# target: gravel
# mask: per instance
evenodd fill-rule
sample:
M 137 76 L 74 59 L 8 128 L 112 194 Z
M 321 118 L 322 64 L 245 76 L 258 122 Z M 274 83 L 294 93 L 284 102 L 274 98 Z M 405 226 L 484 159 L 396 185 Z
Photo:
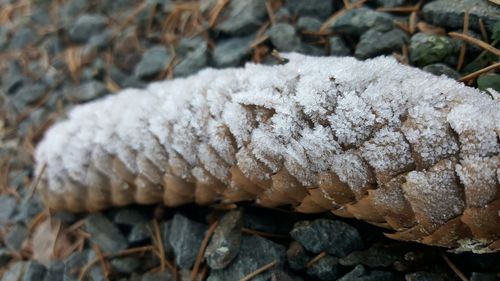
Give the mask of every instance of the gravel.
M 86 230 L 91 236 L 90 241 L 95 245 L 99 246 L 103 251 L 108 253 L 115 254 L 127 248 L 128 244 L 125 238 L 118 228 L 108 219 L 102 214 L 96 213 L 88 216 L 85 221 L 85 226 Z
M 338 33 L 359 36 L 367 30 L 370 29 L 374 29 L 380 31 L 387 31 L 393 28 L 393 18 L 389 14 L 375 11 L 371 9 L 362 7 L 364 8 L 357 8 L 349 10 L 344 13 L 335 20 L 333 22 L 330 26 L 331 30 Z
M 188 269 L 193 266 L 199 249 L 207 228 L 206 226 L 191 220 L 177 213 L 173 218 L 170 226 L 170 230 L 168 240 L 172 246 L 175 256 L 176 263 L 183 269 Z

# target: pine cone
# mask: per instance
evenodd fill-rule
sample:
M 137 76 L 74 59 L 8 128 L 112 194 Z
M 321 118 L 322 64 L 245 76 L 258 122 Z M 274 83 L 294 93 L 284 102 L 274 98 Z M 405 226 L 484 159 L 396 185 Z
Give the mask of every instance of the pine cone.
M 451 248 L 460 251 L 488 252 L 500 250 L 500 144 L 500 99 L 447 78 L 435 76 L 382 57 L 362 62 L 351 58 L 315 58 L 289 53 L 289 62 L 279 66 L 248 65 L 242 69 L 206 70 L 188 78 L 154 83 L 144 90 L 132 89 L 77 107 L 69 113 L 69 118 L 50 129 L 36 150 L 37 174 L 41 175 L 39 189 L 47 205 L 55 210 L 91 211 L 134 203 L 147 204 L 162 202 L 169 207 L 191 202 L 202 204 L 233 202 L 250 200 L 267 207 L 290 205 L 300 212 L 317 212 L 330 211 L 339 216 L 356 218 L 389 229 L 388 237 Z

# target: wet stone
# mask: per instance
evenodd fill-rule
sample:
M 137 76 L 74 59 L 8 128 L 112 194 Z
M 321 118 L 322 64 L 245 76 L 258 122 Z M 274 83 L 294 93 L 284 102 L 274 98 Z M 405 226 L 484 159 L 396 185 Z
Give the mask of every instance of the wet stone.
M 171 58 L 166 47 L 161 46 L 157 46 L 151 48 L 144 52 L 140 61 L 135 67 L 135 76 L 139 78 L 145 79 L 150 78 L 156 75 L 165 70 L 169 63 Z
M 28 261 L 25 267 L 25 272 L 22 280 L 25 281 L 36 281 L 43 280 L 46 273 L 46 269 L 44 265 L 40 263 L 35 260 Z
M 113 224 L 103 215 L 99 213 L 89 215 L 86 219 L 85 222 L 86 231 L 91 235 L 90 240 L 92 243 L 98 245 L 102 250 L 104 252 L 112 254 L 115 254 L 127 248 L 127 242 L 125 238 L 118 228 Z
M 417 272 L 405 275 L 405 280 L 410 281 L 445 281 L 445 279 L 440 275 L 436 273 L 420 271 L 421 272 Z
M 470 280 L 471 281 L 497 281 L 500 279 L 498 278 L 497 278 L 495 274 L 473 272 L 471 275 Z
M 46 273 L 43 280 L 46 281 L 63 281 L 64 275 L 65 264 L 63 262 L 57 261 L 56 262 L 52 262 L 48 267 L 46 271 Z
M 243 0 L 232 0 L 229 5 L 226 12 L 221 15 L 221 18 L 226 18 L 218 24 L 215 29 L 224 33 L 237 36 L 246 35 L 251 33 L 259 28 L 262 24 L 267 16 L 267 12 L 265 4 L 265 0 L 255 0 L 251 1 Z
M 254 34 L 246 37 L 235 37 L 218 42 L 213 50 L 213 54 L 212 56 L 214 65 L 218 67 L 226 67 L 237 66 L 241 64 L 245 58 L 250 55 L 251 47 L 250 47 L 255 38 Z
M 393 18 L 389 14 L 372 10 L 368 8 L 362 7 L 348 10 L 333 22 L 330 27 L 334 31 L 343 34 L 359 36 L 367 30 L 372 29 L 380 31 L 387 31 L 393 29 Z
M 2 225 L 6 223 L 11 219 L 15 212 L 16 211 L 17 203 L 16 199 L 14 197 L 5 195 L 0 195 L 0 225 Z
M 428 2 L 422 9 L 423 15 L 425 20 L 432 24 L 452 28 L 463 28 L 464 11 L 468 11 L 469 15 L 469 24 L 470 28 L 479 31 L 479 19 L 482 19 L 486 27 L 490 32 L 493 28 L 493 25 L 498 21 L 500 10 L 499 6 L 489 1 L 477 0 L 439 0 Z
M 206 263 L 213 269 L 220 269 L 224 268 L 237 256 L 240 247 L 242 222 L 242 209 L 234 210 L 227 213 L 221 218 L 207 247 L 205 253 Z
M 453 54 L 455 49 L 455 45 L 449 37 L 429 34 L 423 33 L 417 33 L 411 37 L 409 50 L 410 52 L 410 61 L 414 64 L 418 65 L 423 66 L 433 63 L 442 61 L 447 57 Z
M 217 270 L 212 270 L 207 280 L 207 281 L 232 280 L 239 280 L 248 274 L 263 266 L 275 261 L 278 261 L 278 265 L 273 268 L 279 268 L 284 264 L 285 258 L 285 248 L 281 245 L 275 243 L 259 236 L 250 236 L 244 235 L 241 240 L 240 251 L 238 255 L 226 268 Z M 252 281 L 262 281 L 270 279 L 271 272 L 267 271 L 253 278 Z
M 427 65 L 422 69 L 425 71 L 433 74 L 438 76 L 442 75 L 446 75 L 450 78 L 457 80 L 461 77 L 459 73 L 452 68 L 442 63 L 437 63 L 433 64 Z
M 95 14 L 85 14 L 80 16 L 69 30 L 69 37 L 74 41 L 78 43 L 82 43 L 86 42 L 94 35 L 98 33 L 102 32 L 103 27 L 107 24 L 107 18 L 101 15 Z
M 397 280 L 393 273 L 384 271 L 373 271 L 369 272 L 365 270 L 365 268 L 361 265 L 357 265 L 354 269 L 343 276 L 339 279 L 336 281 L 393 281 Z
M 301 49 L 302 43 L 298 34 L 294 26 L 286 23 L 279 23 L 272 26 L 267 32 L 269 36 L 271 42 L 278 51 L 284 52 L 288 52 L 297 51 Z
M 288 0 L 284 2 L 286 6 L 290 11 L 292 15 L 305 16 L 312 16 L 317 17 L 321 19 L 325 19 L 330 16 L 333 12 L 334 7 L 332 1 L 316 0 L 310 0 L 306 1 L 300 0 Z
M 398 253 L 396 248 L 386 247 L 380 244 L 375 244 L 375 245 L 366 250 L 353 252 L 346 256 L 340 259 L 340 264 L 344 266 L 353 266 L 358 264 L 362 264 L 369 267 L 373 268 L 380 267 L 387 267 L 393 265 L 396 261 L 400 260 L 404 260 L 403 254 Z
M 403 31 L 397 28 L 396 28 L 386 32 L 382 32 L 375 29 L 371 29 L 361 35 L 360 39 L 356 47 L 355 56 L 360 59 L 364 59 L 401 50 L 401 47 L 406 44 L 409 40 L 408 35 Z
M 113 272 L 115 272 L 125 274 L 130 274 L 136 271 L 141 265 L 141 263 L 139 259 L 135 257 L 131 256 L 127 257 L 125 257 L 113 258 L 110 262 L 111 268 Z
M 13 251 L 19 251 L 21 248 L 24 241 L 25 241 L 29 234 L 28 230 L 26 226 L 22 224 L 15 224 L 11 229 L 10 227 L 8 234 L 4 237 L 4 242 L 7 248 Z
M 313 257 L 312 255 L 308 254 L 304 247 L 299 243 L 296 241 L 292 241 L 286 253 L 287 257 L 288 265 L 289 265 L 291 269 L 298 271 L 303 269 L 306 268 L 307 264 Z
M 347 56 L 351 54 L 351 51 L 342 38 L 338 36 L 333 36 L 329 38 L 329 51 L 330 56 Z
M 73 87 L 69 87 L 66 91 L 68 97 L 71 101 L 80 103 L 92 100 L 104 95 L 108 92 L 105 86 L 102 82 L 96 80 L 92 80 L 83 83 L 79 85 Z
M 64 267 L 63 280 L 66 281 L 76 281 L 78 280 L 81 268 L 82 268 L 87 264 L 88 260 L 88 251 L 85 251 L 81 252 L 75 252 L 68 257 L 65 261 Z
M 170 232 L 168 236 L 168 239 L 173 248 L 176 262 L 182 269 L 189 269 L 193 266 L 199 249 L 207 228 L 207 226 L 193 221 L 177 213 L 173 218 L 170 227 Z
M 144 281 L 169 281 L 174 280 L 173 276 L 172 275 L 169 271 L 164 271 L 162 272 L 149 272 L 143 275 L 141 279 L 139 280 Z
M 479 89 L 484 90 L 491 88 L 495 90 L 496 91 L 500 91 L 500 75 L 496 73 L 488 73 L 482 75 L 478 77 L 477 81 L 477 85 Z
M 334 280 L 338 279 L 338 259 L 329 255 L 326 255 L 310 266 L 307 270 L 307 274 L 317 279 L 325 281 Z
M 321 251 L 325 251 L 330 254 L 339 257 L 343 257 L 356 250 L 363 248 L 363 244 L 359 232 L 353 227 L 340 221 L 325 219 L 318 219 L 313 221 L 302 221 L 295 224 L 290 234 L 293 238 L 303 245 L 308 251 L 315 253 L 320 253 Z

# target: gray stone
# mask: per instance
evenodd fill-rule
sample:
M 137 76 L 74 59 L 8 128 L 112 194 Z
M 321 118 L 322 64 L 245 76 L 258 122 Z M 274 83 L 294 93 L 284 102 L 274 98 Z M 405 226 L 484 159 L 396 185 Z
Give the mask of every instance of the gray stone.
M 421 66 L 424 66 L 435 62 L 439 62 L 443 60 L 447 57 L 453 54 L 456 49 L 455 46 L 450 38 L 446 36 L 442 36 L 423 33 L 417 33 L 411 37 L 409 52 L 410 50 L 410 61 L 414 64 Z
M 76 17 L 80 14 L 84 12 L 89 8 L 92 3 L 90 1 L 84 0 L 71 0 L 67 2 L 59 9 L 59 14 L 63 23 L 64 24 L 68 24 L 73 23 Z
M 242 219 L 242 209 L 234 210 L 227 213 L 221 218 L 207 247 L 205 253 L 206 263 L 213 269 L 221 269 L 226 267 L 237 255 L 239 251 L 241 238 L 241 229 L 243 224 Z
M 343 276 L 339 279 L 336 281 L 393 281 L 397 280 L 393 273 L 389 272 L 381 271 L 375 271 L 367 272 L 363 266 L 361 265 L 357 265 L 353 270 Z
M 445 281 L 445 279 L 440 275 L 436 273 L 420 271 L 421 272 L 417 272 L 405 275 L 405 280 L 410 281 Z
M 246 37 L 235 37 L 225 40 L 218 42 L 214 49 L 212 54 L 213 60 L 214 65 L 218 67 L 226 67 L 237 66 L 241 64 L 245 58 L 249 56 L 251 49 L 251 45 L 255 38 L 254 34 Z
M 46 281 L 63 281 L 64 275 L 65 264 L 63 262 L 57 261 L 49 264 L 45 275 L 43 280 Z
M 349 56 L 351 53 L 351 51 L 342 38 L 338 36 L 331 36 L 329 39 L 329 47 L 330 53 L 329 51 L 330 56 Z
M 326 219 L 318 219 L 313 221 L 302 221 L 295 224 L 290 234 L 294 239 L 300 243 L 309 251 L 316 253 L 323 251 L 335 256 L 343 257 L 352 252 L 363 248 L 363 244 L 360 236 L 357 230 L 353 227 L 343 222 Z
M 79 278 L 80 272 L 83 267 L 87 264 L 88 260 L 88 251 L 84 251 L 82 252 L 75 252 L 70 255 L 65 261 L 64 266 L 63 281 L 77 281 Z
M 438 0 L 436 1 L 432 1 L 425 5 L 422 10 L 423 14 L 425 20 L 432 24 L 452 28 L 462 28 L 463 26 L 464 13 L 466 10 L 469 14 L 469 24 L 470 28 L 479 31 L 479 19 L 482 19 L 488 30 L 492 32 L 495 22 L 499 21 L 500 13 L 500 7 L 489 1 L 479 0 Z
M 201 38 L 197 37 L 196 38 L 182 39 L 177 50 L 177 53 L 182 59 L 179 64 L 176 65 L 174 69 L 174 75 L 177 77 L 184 77 L 195 73 L 199 70 L 205 67 L 208 63 L 208 47 L 206 41 Z
M 136 271 L 141 265 L 141 263 L 139 259 L 135 257 L 131 256 L 127 257 L 123 257 L 113 258 L 110 263 L 112 271 L 115 272 L 123 274 L 130 274 Z
M 48 54 L 53 56 L 54 55 L 62 51 L 64 49 L 63 48 L 60 41 L 58 36 L 50 35 L 48 35 L 43 41 L 41 44 L 42 47 L 46 50 Z
M 307 274 L 317 279 L 325 281 L 334 280 L 338 279 L 339 272 L 338 263 L 338 259 L 329 255 L 326 255 L 310 266 L 307 270 Z
M 165 70 L 169 63 L 171 59 L 168 51 L 166 47 L 161 46 L 157 46 L 151 48 L 144 52 L 140 61 L 135 68 L 135 76 L 139 78 L 150 78 L 160 73 Z
M 19 105 L 20 106 L 24 106 L 32 104 L 39 100 L 45 95 L 47 91 L 47 87 L 45 84 L 41 83 L 35 83 L 31 84 L 25 85 L 18 90 L 14 96 L 15 103 Z
M 491 88 L 496 91 L 500 91 L 500 75 L 496 73 L 488 73 L 482 75 L 478 77 L 477 81 L 477 85 L 479 89 L 484 90 L 488 90 L 486 89 Z
M 322 24 L 322 22 L 316 18 L 307 16 L 303 16 L 305 17 L 300 17 L 297 22 L 296 25 L 299 30 L 306 31 L 313 31 L 311 32 L 317 31 L 319 30 Z
M 9 249 L 13 251 L 17 251 L 21 250 L 23 242 L 28 238 L 29 232 L 26 226 L 22 224 L 15 224 L 10 228 L 8 233 L 5 237 L 4 240 L 5 246 Z
M 271 42 L 276 49 L 281 52 L 288 52 L 297 51 L 301 49 L 302 43 L 298 34 L 294 26 L 286 23 L 279 23 L 272 26 L 267 32 Z
M 151 232 L 149 227 L 147 223 L 139 223 L 141 224 L 134 225 L 131 230 L 127 237 L 128 242 L 131 243 L 143 242 L 151 238 Z
M 247 35 L 258 29 L 262 24 L 267 16 L 267 12 L 265 4 L 265 0 L 255 0 L 251 1 L 243 0 L 232 0 L 227 8 L 227 12 L 224 12 L 221 16 L 221 18 L 226 18 L 216 26 L 215 29 L 224 33 L 236 36 Z
M 98 245 L 105 253 L 115 254 L 127 248 L 127 242 L 125 238 L 118 228 L 113 224 L 103 215 L 99 213 L 95 213 L 90 215 L 86 218 L 85 223 L 86 231 L 91 235 L 90 240 L 92 243 Z
M 81 43 L 87 42 L 92 36 L 96 34 L 101 32 L 107 22 L 107 18 L 101 15 L 93 14 L 85 14 L 80 16 L 69 30 L 68 32 L 71 39 L 76 42 Z
M 405 261 L 402 253 L 398 252 L 396 248 L 392 247 L 385 247 L 380 244 L 376 244 L 365 250 L 359 251 L 355 251 L 344 257 L 340 259 L 340 264 L 344 266 L 353 266 L 358 264 L 362 264 L 369 267 L 373 268 L 384 267 L 388 267 L 392 265 L 397 261 Z
M 14 197 L 6 195 L 0 195 L 0 225 L 2 225 L 10 221 L 16 210 L 17 205 L 17 201 Z
M 13 60 L 12 60 L 8 62 L 7 74 L 2 75 L 2 87 L 5 93 L 8 94 L 12 94 L 16 92 L 26 81 L 27 80 L 23 75 L 21 68 L 17 62 Z
M 370 29 L 374 29 L 380 31 L 387 31 L 393 28 L 393 18 L 389 14 L 372 10 L 368 8 L 362 7 L 348 10 L 335 20 L 330 26 L 333 31 L 343 34 L 359 36 L 367 30 Z
M 114 223 L 131 227 L 135 225 L 140 224 L 148 223 L 148 219 L 145 214 L 140 211 L 136 208 L 130 207 L 126 207 L 124 208 L 120 208 L 116 213 L 113 218 Z
M 305 1 L 301 0 L 288 0 L 284 3 L 293 15 L 306 16 L 312 16 L 317 17 L 321 19 L 325 19 L 330 16 L 333 12 L 334 7 L 332 1 L 318 0 L 309 0 Z
M 33 196 L 29 198 L 25 197 L 19 207 L 19 211 L 15 217 L 15 222 L 21 222 L 27 225 L 41 212 L 43 211 L 44 207 L 37 193 L 33 195 Z M 34 128 L 40 128 L 43 122 L 45 122 L 48 115 L 48 112 L 42 108 L 39 108 L 31 114 L 28 120 Z
M 177 213 L 173 218 L 170 227 L 170 232 L 168 236 L 168 239 L 173 248 L 176 262 L 182 269 L 189 269 L 193 266 L 199 249 L 207 228 L 205 225 L 193 221 Z
M 70 87 L 66 90 L 67 98 L 72 101 L 78 103 L 89 101 L 97 98 L 106 94 L 108 91 L 103 83 L 97 80 L 91 80 L 85 82 L 80 85 L 74 86 L 75 87 Z
M 297 220 L 292 216 L 279 212 L 275 212 L 257 213 L 245 212 L 243 219 L 244 227 L 254 230 L 275 234 L 281 235 L 288 236 L 290 231 L 294 224 Z
M 36 33 L 30 28 L 28 27 L 25 27 L 21 28 L 15 32 L 10 40 L 10 42 L 9 46 L 11 50 L 18 50 L 28 46 L 36 41 L 37 37 Z
M 35 260 L 28 261 L 25 267 L 25 272 L 22 281 L 36 281 L 43 280 L 46 273 L 46 269 L 44 265 L 40 263 Z
M 406 44 L 409 40 L 408 35 L 403 31 L 397 28 L 396 28 L 386 32 L 382 32 L 375 29 L 371 29 L 361 35 L 361 36 L 355 51 L 355 56 L 360 59 L 364 59 L 401 50 L 401 47 Z
M 285 6 L 282 6 L 276 11 L 274 15 L 277 22 L 288 22 L 291 17 L 291 13 L 289 9 Z
M 312 255 L 308 254 L 304 247 L 299 243 L 296 241 L 292 241 L 286 253 L 288 263 L 291 269 L 298 271 L 303 269 L 306 268 L 307 264 L 313 257 Z
M 175 279 L 169 271 L 164 271 L 162 272 L 149 272 L 143 275 L 141 279 L 141 281 L 170 281 Z
M 445 75 L 453 79 L 458 80 L 461 76 L 459 73 L 450 67 L 444 64 L 440 63 L 436 63 L 434 64 L 430 64 L 424 67 L 423 68 L 424 71 L 431 73 L 438 76 L 443 75 Z
M 280 268 L 284 264 L 285 258 L 285 249 L 283 246 L 258 236 L 245 236 L 242 237 L 239 254 L 226 268 L 217 270 L 212 270 L 207 280 L 208 281 L 217 281 L 222 280 L 226 281 L 239 280 L 248 274 L 272 262 L 276 261 L 279 263 L 273 268 Z M 254 281 L 262 281 L 270 279 L 271 272 L 267 271 L 251 279 Z
M 406 0 L 376 0 L 376 1 L 379 6 L 386 7 L 396 7 L 401 6 L 405 4 Z
M 2 277 L 2 281 L 18 281 L 22 280 L 26 267 L 27 262 L 22 261 L 18 261 L 10 265 L 10 266 L 6 272 L 4 273 Z
M 470 280 L 471 281 L 497 281 L 500 279 L 494 274 L 493 274 L 473 272 L 471 275 Z
M 0 248 L 0 267 L 3 268 L 8 264 L 11 259 L 12 261 L 12 257 L 11 252 L 4 248 Z
M 290 273 L 286 272 L 282 270 L 273 270 L 271 274 L 271 281 L 302 281 L 303 279 L 298 276 L 295 276 Z

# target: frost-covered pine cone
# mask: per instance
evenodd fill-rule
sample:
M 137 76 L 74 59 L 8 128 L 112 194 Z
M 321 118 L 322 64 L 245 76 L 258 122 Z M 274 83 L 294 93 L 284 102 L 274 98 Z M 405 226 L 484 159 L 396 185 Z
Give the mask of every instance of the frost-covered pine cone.
M 219 70 L 208 69 L 188 78 L 154 83 L 144 90 L 128 89 L 117 95 L 76 107 L 69 115 L 69 119 L 52 127 L 36 150 L 37 174 L 42 173 L 39 188 L 47 205 L 56 210 L 91 211 L 134 203 L 147 204 L 160 202 L 172 207 L 192 201 L 202 204 L 251 200 L 262 206 L 293 205 L 298 212 L 320 212 L 330 210 L 341 217 L 353 217 L 393 230 L 389 237 L 464 250 L 483 252 L 500 250 L 500 155 L 500 100 L 445 77 L 438 77 L 398 63 L 392 58 L 378 58 L 363 62 L 350 58 L 316 58 L 288 53 L 289 62 L 279 66 L 248 65 L 244 68 Z

